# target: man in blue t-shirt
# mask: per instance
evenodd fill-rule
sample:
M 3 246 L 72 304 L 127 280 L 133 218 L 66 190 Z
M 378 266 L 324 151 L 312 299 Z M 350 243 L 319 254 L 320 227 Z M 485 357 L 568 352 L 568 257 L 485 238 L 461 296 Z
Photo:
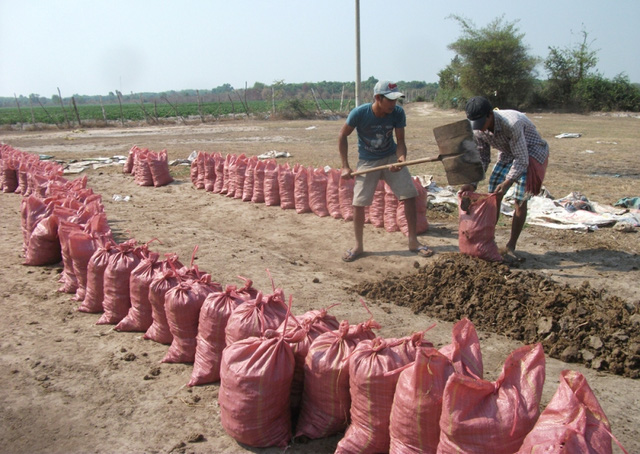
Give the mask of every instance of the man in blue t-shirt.
M 405 162 L 407 152 L 405 137 L 406 116 L 402 107 L 396 105 L 398 99 L 405 96 L 398 90 L 397 84 L 387 81 L 379 81 L 374 88 L 374 102 L 361 105 L 351 111 L 339 133 L 338 146 L 342 163 L 342 178 L 353 178 L 348 159 L 348 136 L 356 129 L 358 137 L 358 161 L 356 169 L 360 171 L 375 167 L 397 163 Z M 417 218 L 415 199 L 418 194 L 410 173 L 406 167 L 393 167 L 355 176 L 353 205 L 354 209 L 354 228 L 356 244 L 343 255 L 342 259 L 350 263 L 363 254 L 363 235 L 365 219 L 365 206 L 371 205 L 378 182 L 382 177 L 396 196 L 404 205 L 404 210 L 408 225 L 408 248 L 424 258 L 433 255 L 433 251 L 418 241 L 416 231 Z

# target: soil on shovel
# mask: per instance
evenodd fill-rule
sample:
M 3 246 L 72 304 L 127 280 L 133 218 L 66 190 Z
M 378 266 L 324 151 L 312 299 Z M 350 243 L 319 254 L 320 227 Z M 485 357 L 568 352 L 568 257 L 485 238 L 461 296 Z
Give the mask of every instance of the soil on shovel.
M 353 290 L 370 301 L 387 302 L 410 308 L 416 313 L 423 313 L 438 319 L 454 322 L 466 317 L 480 330 L 490 331 L 527 344 L 541 342 L 548 356 L 570 363 L 581 363 L 593 369 L 632 378 L 640 378 L 640 307 L 615 296 L 607 296 L 603 290 L 595 290 L 586 280 L 579 288 L 557 283 L 548 277 L 538 273 L 514 270 L 503 264 L 486 261 L 458 253 L 445 253 L 433 262 L 411 274 L 387 277 L 378 281 L 370 281 L 354 286 Z

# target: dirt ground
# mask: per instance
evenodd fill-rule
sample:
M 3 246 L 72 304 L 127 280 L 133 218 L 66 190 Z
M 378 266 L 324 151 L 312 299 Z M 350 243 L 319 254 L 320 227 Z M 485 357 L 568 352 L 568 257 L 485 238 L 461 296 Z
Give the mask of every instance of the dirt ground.
M 570 369 L 583 373 L 610 421 L 613 434 L 631 454 L 640 452 L 640 389 L 639 370 L 640 340 L 640 244 L 638 231 L 626 233 L 607 228 L 585 233 L 527 225 L 518 246 L 525 261 L 515 267 L 478 261 L 458 254 L 457 214 L 439 210 L 428 210 L 429 229 L 420 239 L 437 253 L 426 260 L 407 250 L 405 236 L 367 225 L 365 231 L 366 255 L 349 264 L 339 258 L 353 244 L 352 223 L 248 202 L 196 189 L 190 182 L 188 166 L 171 167 L 174 183 L 158 188 L 139 186 L 117 166 L 87 170 L 88 186 L 102 195 L 109 224 L 119 241 L 134 238 L 143 243 L 157 238 L 150 249 L 162 253 L 174 252 L 186 263 L 198 245 L 195 263 L 221 284 L 242 284 L 238 275 L 252 279 L 256 288 L 270 293 L 273 284 L 292 297 L 294 314 L 338 304 L 329 313 L 356 324 L 370 317 L 359 301 L 363 299 L 380 325 L 379 336 L 400 337 L 435 326 L 425 336 L 437 346 L 450 343 L 452 325 L 463 316 L 471 319 L 479 331 L 486 379 L 496 380 L 508 355 L 523 343 L 542 342 L 547 357 L 543 407 L 556 390 L 561 370 Z M 0 452 L 185 452 L 192 453 L 281 452 L 278 448 L 255 449 L 240 445 L 223 431 L 217 400 L 219 384 L 188 388 L 192 365 L 160 363 L 168 347 L 142 338 L 142 334 L 117 332 L 109 325 L 95 325 L 101 315 L 78 312 L 71 295 L 58 292 L 62 264 L 39 267 L 23 266 L 19 195 L 0 193 L 0 333 Z M 193 150 L 253 155 L 275 150 L 292 154 L 278 162 L 338 167 L 337 134 L 344 119 L 305 120 L 285 122 L 239 119 L 204 124 L 144 125 L 75 130 L 0 131 L 0 141 L 22 151 L 46 155 L 65 161 L 124 155 L 134 145 L 158 151 L 166 149 L 170 160 L 187 158 Z M 529 113 L 552 148 L 545 186 L 556 199 L 576 191 L 603 205 L 640 194 L 640 161 L 637 157 L 640 117 L 626 114 L 578 115 Z M 459 112 L 434 110 L 430 104 L 407 105 L 409 160 L 437 154 L 432 128 L 464 118 Z M 333 453 L 341 436 L 290 445 L 288 453 Z M 430 174 L 441 187 L 446 185 L 443 169 L 436 163 L 410 167 L 414 175 Z M 502 218 L 495 233 L 499 246 L 508 239 L 510 220 Z M 580 139 L 555 139 L 560 133 L 581 133 Z M 355 136 L 350 142 L 352 162 L 355 166 Z M 113 201 L 113 195 L 131 196 L 129 201 Z

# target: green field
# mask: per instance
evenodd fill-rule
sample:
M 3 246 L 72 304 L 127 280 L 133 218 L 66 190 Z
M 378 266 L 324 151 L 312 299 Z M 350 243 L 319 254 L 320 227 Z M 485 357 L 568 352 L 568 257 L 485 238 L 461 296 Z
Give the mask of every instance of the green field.
M 273 107 L 272 103 L 267 101 L 247 101 L 246 106 L 239 101 L 235 102 L 228 102 L 202 103 L 200 106 L 196 103 L 169 104 L 165 102 L 159 102 L 155 103 L 147 102 L 142 105 L 137 103 L 98 105 L 77 105 L 77 113 L 73 106 L 65 106 L 64 111 L 61 106 L 34 106 L 30 108 L 4 107 L 0 109 L 0 125 L 13 125 L 37 123 L 48 124 L 56 124 L 61 127 L 67 127 L 67 121 L 72 126 L 78 126 L 78 116 L 80 123 L 106 122 L 114 122 L 145 121 L 152 123 L 160 119 L 176 117 L 214 118 L 232 115 L 247 115 L 247 110 L 250 115 L 266 116 L 271 114 Z M 319 108 L 313 100 L 289 100 L 277 102 L 275 108 L 277 113 L 293 115 L 297 117 L 312 116 Z M 338 112 L 340 108 L 340 102 L 336 100 L 323 100 L 319 102 L 321 110 Z M 342 111 L 346 110 L 347 106 L 343 105 Z

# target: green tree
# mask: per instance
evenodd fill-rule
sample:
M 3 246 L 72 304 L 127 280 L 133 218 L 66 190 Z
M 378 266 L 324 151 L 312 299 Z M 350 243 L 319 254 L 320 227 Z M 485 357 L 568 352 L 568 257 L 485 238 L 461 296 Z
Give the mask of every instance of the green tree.
M 502 107 L 517 107 L 526 103 L 532 92 L 535 66 L 539 63 L 539 59 L 530 55 L 523 42 L 524 34 L 520 33 L 515 22 L 506 22 L 502 16 L 494 20 L 485 27 L 477 28 L 470 20 L 458 15 L 449 16 L 457 21 L 462 28 L 462 36 L 447 47 L 456 52 L 459 59 L 459 84 L 464 96 L 484 95 L 490 99 L 494 105 Z M 451 62 L 449 72 L 453 75 L 458 74 L 458 69 Z
M 549 54 L 543 63 L 548 75 L 548 82 L 546 88 L 546 98 L 552 103 L 562 107 L 571 107 L 582 104 L 577 95 L 578 85 L 584 85 L 586 79 L 591 78 L 599 79 L 593 70 L 598 63 L 597 51 L 591 49 L 592 42 L 588 42 L 588 32 L 583 29 L 581 32 L 582 40 L 572 47 L 567 48 L 549 47 Z M 599 84 L 594 79 L 592 83 Z

